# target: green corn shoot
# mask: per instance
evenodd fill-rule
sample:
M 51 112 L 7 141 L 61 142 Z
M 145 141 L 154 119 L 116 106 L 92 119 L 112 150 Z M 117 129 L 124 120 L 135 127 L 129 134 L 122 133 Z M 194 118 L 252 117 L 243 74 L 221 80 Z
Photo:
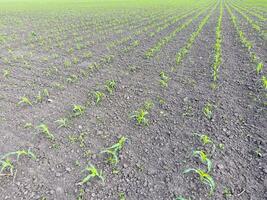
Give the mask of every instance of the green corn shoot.
M 67 127 L 68 123 L 68 119 L 66 118 L 60 118 L 60 119 L 55 121 L 58 125 L 59 123 L 58 128 Z
M 210 120 L 212 119 L 212 105 L 209 103 L 207 103 L 204 107 L 202 111 L 203 111 L 204 115 Z
M 98 178 L 102 180 L 103 182 L 104 180 L 104 178 L 102 174 L 102 171 L 99 171 L 95 166 L 91 165 L 89 166 L 87 166 L 83 171 L 89 172 L 88 173 L 88 175 L 84 177 L 80 183 L 78 184 L 81 185 L 82 185 L 86 183 L 92 179 L 93 178 Z
M 95 101 L 97 105 L 100 101 L 102 101 L 103 97 L 104 97 L 104 93 L 100 92 L 101 91 L 96 91 L 95 93 L 94 91 Z
M 50 132 L 48 126 L 45 124 L 41 124 L 36 127 L 36 128 L 42 133 L 49 139 L 54 140 L 54 135 L 51 133 Z
M 188 168 L 190 169 L 186 169 L 183 173 L 186 173 L 184 174 L 191 172 L 198 174 L 201 182 L 209 186 L 210 188 L 210 193 L 208 194 L 212 195 L 215 189 L 215 183 L 212 177 L 212 176 L 200 169 Z
M 107 80 L 105 87 L 110 94 L 112 94 L 116 87 L 116 82 L 113 80 L 109 80 L 108 82 Z
M 145 117 L 149 114 L 148 113 L 147 111 L 143 109 L 139 109 L 138 111 L 134 111 L 136 112 L 130 117 L 133 118 L 134 118 L 140 126 L 140 124 L 142 124 L 147 125 L 148 123 L 148 119 Z
M 202 151 L 193 151 L 193 156 L 198 157 L 201 161 L 202 163 L 207 165 L 208 171 L 206 172 L 210 172 L 212 167 L 212 163 L 211 160 L 210 160 L 205 152 L 201 150 Z
M 30 100 L 26 97 L 24 96 L 25 97 L 21 97 L 19 103 L 18 101 L 18 105 L 24 104 L 32 106 L 33 105 Z
M 149 100 L 147 100 L 144 104 L 144 108 L 146 111 L 150 111 L 154 106 L 154 105 L 153 101 Z
M 0 167 L 1 165 L 0 174 L 1 174 L 5 171 L 9 171 L 12 176 L 13 172 L 14 166 L 10 159 L 9 160 L 8 158 L 4 160 L 0 160 Z
M 77 104 L 73 105 L 73 109 L 72 110 L 75 117 L 80 116 L 83 114 L 84 114 L 85 110 L 85 107 L 80 105 L 75 105 Z
M 256 69 L 256 73 L 259 74 L 263 69 L 263 63 L 261 61 L 259 64 L 258 62 Z
M 9 69 L 4 69 L 3 72 L 3 77 L 5 78 L 9 77 L 11 73 Z
M 118 156 L 120 151 L 123 147 L 124 146 L 127 139 L 127 138 L 123 136 L 124 137 L 121 137 L 117 143 L 106 149 L 101 152 L 101 153 L 105 153 L 109 154 L 109 156 L 108 160 L 111 164 L 115 164 L 115 165 L 119 162 L 119 158 Z
M 262 84 L 264 89 L 267 89 L 267 78 L 264 76 L 261 77 Z

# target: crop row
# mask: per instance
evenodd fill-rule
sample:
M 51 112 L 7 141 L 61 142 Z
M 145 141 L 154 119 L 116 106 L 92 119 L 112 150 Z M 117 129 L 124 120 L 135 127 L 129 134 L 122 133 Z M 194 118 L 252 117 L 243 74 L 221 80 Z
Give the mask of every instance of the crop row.
M 229 6 L 227 4 L 226 7 L 230 15 L 232 23 L 234 26 L 239 37 L 241 43 L 245 46 L 248 51 L 249 52 L 251 61 L 256 64 L 255 69 L 257 75 L 258 75 L 262 74 L 261 79 L 260 77 L 262 85 L 263 88 L 267 89 L 267 80 L 265 75 L 264 75 L 261 73 L 263 73 L 264 63 L 258 55 L 257 56 L 255 52 L 253 52 L 253 47 L 252 42 L 248 40 L 244 33 L 240 28 L 236 19 Z

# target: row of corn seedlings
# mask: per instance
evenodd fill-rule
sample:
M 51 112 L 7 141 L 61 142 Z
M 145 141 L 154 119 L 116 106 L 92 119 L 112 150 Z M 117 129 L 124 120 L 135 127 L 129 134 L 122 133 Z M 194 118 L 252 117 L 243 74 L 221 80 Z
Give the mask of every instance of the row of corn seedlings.
M 148 49 L 145 53 L 145 57 L 148 58 L 152 57 L 158 52 L 168 43 L 181 31 L 186 28 L 195 20 L 209 8 L 204 8 L 199 12 L 192 18 L 188 20 L 184 23 L 179 26 L 172 32 L 163 38 L 159 41 L 152 47 Z M 210 9 L 210 6 L 209 7 Z
M 259 33 L 260 33 L 261 37 L 262 35 L 263 37 L 264 33 L 262 29 L 258 23 L 254 20 L 252 19 L 245 13 L 238 8 L 232 5 L 231 4 L 231 8 L 232 8 L 236 11 L 250 24 L 253 29 Z
M 55 121 L 56 126 L 59 128 L 64 128 L 69 126 L 71 122 L 74 118 L 80 117 L 85 114 L 87 108 L 92 105 L 94 104 L 96 105 L 100 103 L 107 95 L 112 95 L 116 88 L 117 84 L 115 80 L 107 80 L 104 86 L 104 90 L 106 91 L 97 90 L 90 92 L 89 92 L 87 101 L 83 105 L 77 104 L 73 104 L 71 112 Z M 54 135 L 46 123 L 39 123 L 35 128 L 39 133 L 43 135 L 48 139 L 54 142 L 55 142 L 56 139 Z M 28 123 L 26 125 L 25 123 L 25 128 L 34 128 L 34 124 Z
M 0 153 L 0 176 L 12 176 L 14 175 L 15 167 L 15 163 L 17 163 L 22 156 L 24 157 L 28 157 L 33 160 L 36 160 L 36 156 L 30 149 L 24 150 L 26 149 L 21 149 L 13 152 L 9 152 L 2 155 Z
M 212 13 L 217 6 L 217 4 L 216 5 L 213 9 L 210 10 L 208 14 L 204 17 L 197 28 L 197 30 L 192 33 L 191 33 L 190 37 L 187 41 L 187 42 L 179 51 L 176 55 L 176 65 L 179 65 L 183 59 L 188 53 L 190 49 L 194 43 L 196 39 L 208 21 Z
M 250 10 L 249 8 L 246 8 L 242 6 L 238 5 L 234 3 L 232 3 L 233 5 L 241 10 L 242 10 L 250 15 L 259 19 L 260 21 L 265 22 L 266 22 L 267 18 L 262 15 Z
M 214 50 L 215 48 L 215 53 L 213 67 L 213 71 L 212 75 L 213 77 L 213 81 L 216 82 L 218 78 L 218 73 L 222 60 L 222 52 L 221 48 L 222 38 L 222 32 L 221 34 L 222 29 L 222 25 L 223 9 L 222 1 L 221 0 L 220 7 L 220 13 L 219 18 L 217 23 L 216 32 L 216 40 Z
M 80 70 L 79 74 L 72 74 L 67 77 L 66 78 L 66 83 L 72 84 L 78 82 L 80 78 L 84 77 L 91 73 L 94 69 L 98 69 L 103 64 L 107 64 L 111 62 L 113 58 L 113 56 L 111 55 L 106 55 L 108 56 L 104 56 L 100 59 L 99 63 L 93 63 L 88 66 L 88 68 Z M 31 97 L 26 97 L 26 95 L 20 98 L 20 104 L 23 103 L 23 104 L 32 105 L 30 98 Z M 61 89 L 64 89 L 64 85 L 62 84 L 56 83 L 58 84 L 53 87 L 63 90 Z M 136 47 L 139 45 L 139 41 L 135 41 L 130 48 L 135 47 Z M 41 97 L 41 99 L 36 102 L 42 102 L 42 96 L 40 96 L 44 92 L 38 92 L 38 96 L 37 94 L 36 97 L 39 96 L 38 98 Z M 64 66 L 71 65 L 72 62 L 69 62 L 65 61 Z M 44 91 L 47 91 L 47 89 L 44 89 Z M 128 49 L 127 47 L 126 50 Z M 47 94 L 46 96 L 48 96 Z M 91 57 L 91 54 L 90 55 Z M 58 69 L 57 70 L 58 72 Z
M 198 175 L 199 181 L 209 187 L 209 196 L 211 196 L 215 193 L 216 184 L 212 175 L 213 164 L 212 160 L 212 156 L 214 153 L 216 149 L 216 145 L 207 134 L 199 134 L 195 133 L 194 135 L 198 137 L 201 144 L 201 146 L 196 148 L 197 149 L 192 151 L 192 157 L 197 158 L 197 160 L 201 163 L 203 167 L 199 167 L 189 168 L 185 169 L 183 173 L 185 174 L 192 173 Z
M 256 74 L 261 76 L 260 81 L 261 79 L 261 84 L 264 89 L 267 89 L 267 80 L 266 75 L 263 74 L 264 63 L 259 56 L 258 57 L 254 51 L 253 53 L 253 47 L 252 42 L 248 40 L 244 33 L 240 28 L 239 26 L 236 18 L 232 12 L 229 6 L 226 3 L 226 7 L 231 18 L 232 23 L 238 34 L 240 41 L 248 51 L 249 52 L 251 61 L 256 65 L 255 68 Z

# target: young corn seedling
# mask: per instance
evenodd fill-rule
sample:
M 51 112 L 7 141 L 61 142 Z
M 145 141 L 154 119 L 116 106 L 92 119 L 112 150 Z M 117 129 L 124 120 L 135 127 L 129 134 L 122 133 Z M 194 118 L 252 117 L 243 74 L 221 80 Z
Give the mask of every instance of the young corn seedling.
M 19 105 L 23 104 L 32 106 L 33 105 L 31 101 L 25 96 L 23 97 L 21 97 L 19 103 L 18 101 L 18 105 Z
M 43 134 L 49 139 L 54 140 L 55 139 L 54 135 L 50 132 L 48 126 L 45 124 L 41 124 L 36 127 L 37 129 L 38 130 Z
M 22 149 L 24 150 L 19 150 L 15 152 L 12 152 L 17 155 L 17 162 L 21 156 L 27 156 L 33 160 L 36 160 L 36 156 L 30 149 L 26 150 Z
M 212 153 L 213 155 L 214 151 L 215 153 L 216 147 L 215 143 L 211 140 L 209 136 L 205 134 L 202 134 L 194 133 L 194 135 L 198 136 L 200 140 L 200 142 L 201 142 L 203 146 L 209 145 L 209 144 L 213 146 Z
M 8 69 L 4 69 L 3 72 L 3 76 L 4 78 L 8 78 L 11 74 L 10 70 Z
M 145 117 L 148 115 L 148 111 L 147 111 L 144 109 L 140 109 L 136 111 L 135 111 L 133 115 L 131 115 L 131 118 L 134 118 L 137 122 L 137 124 L 142 125 L 140 124 L 147 125 L 148 123 L 148 119 Z
M 144 109 L 147 111 L 149 111 L 154 107 L 154 103 L 150 100 L 146 100 L 148 101 L 145 101 L 144 105 Z
M 208 144 L 213 144 L 213 142 L 209 137 L 209 136 L 205 134 L 201 134 L 195 133 L 193 134 L 199 137 L 201 142 L 204 146 Z
M 209 103 L 207 103 L 202 110 L 203 112 L 203 113 L 207 119 L 211 120 L 212 118 L 212 109 L 213 109 L 211 104 Z
M 58 128 L 67 127 L 68 123 L 68 119 L 66 118 L 59 118 L 61 119 L 54 121 L 58 124 Z
M 40 103 L 45 99 L 43 98 L 48 98 L 49 97 L 49 93 L 47 89 L 42 90 L 44 91 L 39 91 L 38 95 L 36 97 L 37 102 L 41 102 Z
M 73 64 L 77 65 L 79 61 L 77 57 L 73 58 Z
M 77 104 L 73 105 L 73 110 L 72 108 L 73 114 L 73 116 L 76 117 L 80 116 L 85 113 L 85 107 L 80 105 L 75 105 Z
M 263 67 L 263 63 L 261 62 L 257 64 L 256 70 L 257 76 L 261 71 L 262 73 Z
M 109 155 L 108 159 L 108 163 L 109 162 L 112 164 L 116 165 L 119 161 L 119 153 L 120 151 L 123 147 L 124 146 L 127 139 L 127 138 L 123 136 L 124 137 L 121 137 L 117 143 L 106 149 L 101 152 L 101 153 L 105 153 Z
M 126 196 L 124 192 L 120 192 L 119 195 L 119 200 L 126 200 Z
M 162 80 L 159 81 L 159 82 L 162 87 L 168 87 L 168 83 L 166 81 Z
M 16 155 L 16 160 L 18 161 L 21 155 L 22 156 L 27 156 L 34 160 L 36 159 L 36 157 L 34 153 L 29 149 L 28 150 L 22 149 L 23 150 L 19 150 L 12 152 L 7 153 L 1 156 L 0 155 L 0 159 L 5 159 L 13 155 Z
M 71 83 L 69 84 L 74 83 L 78 80 L 78 76 L 75 75 L 73 74 L 71 75 L 66 79 L 68 83 Z
M 163 87 L 167 87 L 168 86 L 168 82 L 170 78 L 168 76 L 165 72 L 161 71 L 163 72 L 160 72 L 160 78 L 161 76 L 160 85 Z
M 86 183 L 92 179 L 93 178 L 98 178 L 102 180 L 102 182 L 104 182 L 104 178 L 102 174 L 102 173 L 101 169 L 100 172 L 95 166 L 92 165 L 88 166 L 83 170 L 83 172 L 85 171 L 89 174 L 81 180 L 82 181 L 77 184 L 82 185 Z
M 64 67 L 66 68 L 71 67 L 71 61 L 66 60 L 64 63 Z
M 264 76 L 262 76 L 261 79 L 263 88 L 266 89 L 267 89 L 267 78 Z
M 164 80 L 169 80 L 170 79 L 166 73 L 162 71 L 161 70 L 160 75 L 161 79 Z
M 209 172 L 210 172 L 212 167 L 212 163 L 211 160 L 210 160 L 205 152 L 201 150 L 202 151 L 193 151 L 193 156 L 198 157 L 203 164 L 207 165 L 208 170 L 206 171 Z
M 102 101 L 103 97 L 104 97 L 104 93 L 103 93 L 99 91 L 95 91 L 94 94 L 95 99 L 95 103 L 97 104 Z
M 109 94 L 113 94 L 113 90 L 114 91 L 116 87 L 116 84 L 115 80 L 110 80 L 106 82 L 105 87 L 109 93 Z
M 223 190 L 223 195 L 226 199 L 232 196 L 233 194 L 232 190 L 230 189 L 232 188 L 227 188 L 226 186 Z
M 79 191 L 79 193 L 77 199 L 78 200 L 84 200 L 85 191 L 82 187 Z
M 1 174 L 5 171 L 10 173 L 7 175 L 13 175 L 13 171 L 14 167 L 13 163 L 10 158 L 12 155 L 16 156 L 16 161 L 18 161 L 21 156 L 27 156 L 32 159 L 35 160 L 36 160 L 36 156 L 35 155 L 30 149 L 26 150 L 22 149 L 24 150 L 19 150 L 14 152 L 10 152 L 1 156 L 0 157 L 0 174 Z
M 191 168 L 187 169 L 183 172 L 184 174 L 192 172 L 198 174 L 201 182 L 209 186 L 210 188 L 209 196 L 210 195 L 212 195 L 215 189 L 215 183 L 211 175 L 210 175 L 201 169 L 198 169 Z
M 25 129 L 29 129 L 34 127 L 32 123 L 26 123 L 24 126 Z
M 6 171 L 6 172 L 10 172 L 7 174 L 4 175 L 10 175 L 12 176 L 13 174 L 14 166 L 11 160 L 7 158 L 3 160 L 0 160 L 0 175 L 4 174 L 2 173 Z

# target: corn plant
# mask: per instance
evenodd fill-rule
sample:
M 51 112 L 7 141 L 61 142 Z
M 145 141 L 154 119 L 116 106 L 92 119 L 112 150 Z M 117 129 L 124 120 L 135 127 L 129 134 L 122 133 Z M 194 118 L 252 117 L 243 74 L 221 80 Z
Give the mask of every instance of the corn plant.
M 18 105 L 19 105 L 23 104 L 32 106 L 33 105 L 31 101 L 29 100 L 30 99 L 25 96 L 23 96 L 22 98 L 21 96 L 19 103 L 18 101 Z
M 93 178 L 98 178 L 102 180 L 104 183 L 104 178 L 102 174 L 102 173 L 101 169 L 100 171 L 94 166 L 90 164 L 90 166 L 86 166 L 86 168 L 82 171 L 85 172 L 85 171 L 89 174 L 81 180 L 82 181 L 77 184 L 82 185 L 86 183 L 92 179 Z
M 24 127 L 25 129 L 29 129 L 34 127 L 32 123 L 25 123 Z
M 50 132 L 48 126 L 47 125 L 42 123 L 42 124 L 39 125 L 35 128 L 38 130 L 43 134 L 49 139 L 54 140 L 55 139 L 54 135 Z
M 9 171 L 10 175 L 13 175 L 13 172 L 14 166 L 11 160 L 7 158 L 3 160 L 0 160 L 0 165 L 1 169 L 0 170 L 0 174 L 1 174 L 5 171 Z
M 4 69 L 3 72 L 3 77 L 6 78 L 10 76 L 11 74 L 10 70 L 8 69 Z
M 196 39 L 208 21 L 211 15 L 212 9 L 202 20 L 197 28 L 197 30 L 195 32 L 191 33 L 191 35 L 187 42 L 180 50 L 176 55 L 176 64 L 179 65 L 183 59 L 188 53 L 190 49 L 194 43 Z M 204 10 L 200 11 L 202 12 L 198 12 L 198 14 L 193 18 L 198 18 L 198 17 Z M 190 23 L 191 23 L 193 19 L 190 19 Z
M 77 199 L 78 200 L 84 200 L 85 191 L 82 187 L 79 191 L 79 193 Z
M 61 118 L 55 121 L 58 125 L 58 128 L 67 127 L 68 123 L 68 119 L 66 118 Z
M 33 31 L 31 33 L 31 35 L 34 37 L 38 36 L 36 35 L 38 34 Z
M 49 97 L 49 93 L 47 89 L 42 90 L 44 91 L 39 91 L 37 96 L 36 97 L 37 102 L 42 102 L 44 99 L 45 98 Z
M 126 196 L 124 192 L 120 192 L 119 195 L 119 200 L 126 200 Z
M 209 186 L 210 188 L 209 196 L 210 195 L 212 195 L 215 189 L 215 184 L 214 180 L 212 176 L 201 169 L 190 168 L 188 169 L 187 169 L 183 172 L 184 174 L 192 172 L 198 174 L 201 182 Z
M 97 104 L 102 101 L 103 97 L 104 97 L 104 93 L 103 93 L 99 91 L 95 91 L 94 94 L 95 99 L 95 103 Z
M 259 74 L 263 69 L 263 63 L 261 61 L 259 64 L 258 62 L 256 69 L 256 73 Z
M 148 123 L 148 119 L 145 117 L 148 115 L 148 111 L 147 111 L 144 109 L 140 109 L 136 111 L 135 111 L 133 115 L 131 115 L 131 118 L 134 118 L 140 126 L 140 124 L 147 125 Z
M 211 104 L 209 103 L 207 103 L 202 110 L 202 111 L 206 118 L 208 118 L 210 121 L 212 118 L 212 114 L 213 116 L 212 110 L 213 108 Z
M 232 188 L 228 188 L 226 186 L 223 190 L 223 196 L 226 198 L 228 198 L 232 196 L 233 194 L 232 190 L 230 189 Z
M 87 133 L 80 133 L 78 136 L 74 135 L 69 135 L 68 138 L 71 143 L 73 143 L 78 142 L 80 147 L 82 148 L 86 146 L 85 141 L 86 143 L 85 137 L 86 139 Z
M 33 160 L 36 160 L 36 156 L 30 149 L 26 150 L 24 149 L 22 150 L 18 150 L 12 153 L 12 154 L 16 154 L 17 156 L 16 160 L 17 158 L 17 162 L 21 156 L 27 156 Z
M 198 157 L 203 164 L 206 164 L 208 169 L 207 172 L 210 172 L 212 167 L 212 163 L 210 159 L 209 159 L 207 155 L 204 151 L 200 150 L 201 151 L 193 151 L 193 156 Z
M 201 134 L 195 133 L 194 134 L 199 137 L 202 144 L 205 145 L 209 144 L 213 144 L 213 142 L 209 137 L 209 136 L 205 134 Z
M 167 87 L 168 86 L 168 82 L 170 79 L 166 73 L 162 71 L 161 73 L 160 71 L 160 74 L 161 80 L 159 81 L 161 86 L 163 87 Z
M 154 106 L 154 105 L 153 101 L 149 100 L 145 101 L 144 105 L 144 109 L 147 111 L 150 111 Z
M 116 83 L 115 80 L 110 80 L 106 82 L 105 87 L 110 94 L 112 94 L 116 87 Z
M 112 62 L 114 58 L 114 55 L 107 55 L 100 59 L 100 60 L 102 63 L 107 64 Z
M 267 78 L 264 76 L 262 76 L 261 79 L 263 88 L 266 89 L 267 89 Z
M 10 158 L 13 156 L 16 156 L 16 161 L 18 161 L 19 160 L 21 156 L 27 156 L 33 160 L 36 160 L 36 157 L 34 153 L 29 149 L 28 150 L 22 149 L 23 150 L 18 150 L 14 152 L 10 152 L 3 155 L 0 155 L 0 174 L 2 174 L 4 172 L 9 172 L 10 175 L 14 175 L 13 174 L 14 165 Z
M 78 64 L 79 61 L 77 57 L 73 58 L 73 64 L 76 64 L 74 65 Z
M 123 147 L 124 146 L 127 139 L 127 138 L 123 136 L 123 137 L 120 138 L 118 142 L 111 146 L 112 147 L 107 148 L 100 153 L 105 153 L 109 155 L 108 160 L 111 164 L 115 164 L 116 165 L 119 161 L 119 153 L 120 151 Z
M 79 77 L 74 74 L 71 75 L 66 79 L 68 83 L 71 83 L 69 84 L 74 83 L 79 79 L 77 78 Z
M 73 116 L 76 117 L 80 116 L 85 113 L 85 107 L 80 105 L 75 105 L 77 104 L 73 105 L 73 110 L 72 108 L 73 114 Z
M 85 52 L 83 55 L 83 57 L 88 59 L 92 57 L 92 52 L 88 51 L 90 52 Z
M 219 68 L 221 64 L 222 60 L 222 54 L 221 50 L 222 36 L 221 32 L 222 26 L 223 7 L 222 2 L 221 1 L 220 6 L 220 13 L 217 24 L 216 29 L 216 41 L 214 49 L 215 49 L 215 53 L 213 67 L 213 81 L 216 82 L 218 78 L 218 74 Z
M 64 67 L 66 68 L 71 67 L 71 61 L 66 60 L 64 63 Z
M 213 146 L 213 148 L 211 152 L 213 152 L 210 154 L 213 154 L 215 152 L 216 148 L 216 147 L 215 143 L 211 140 L 209 136 L 205 134 L 202 134 L 194 133 L 194 135 L 198 136 L 200 140 L 200 142 L 201 142 L 203 146 L 209 145 L 209 144 Z

